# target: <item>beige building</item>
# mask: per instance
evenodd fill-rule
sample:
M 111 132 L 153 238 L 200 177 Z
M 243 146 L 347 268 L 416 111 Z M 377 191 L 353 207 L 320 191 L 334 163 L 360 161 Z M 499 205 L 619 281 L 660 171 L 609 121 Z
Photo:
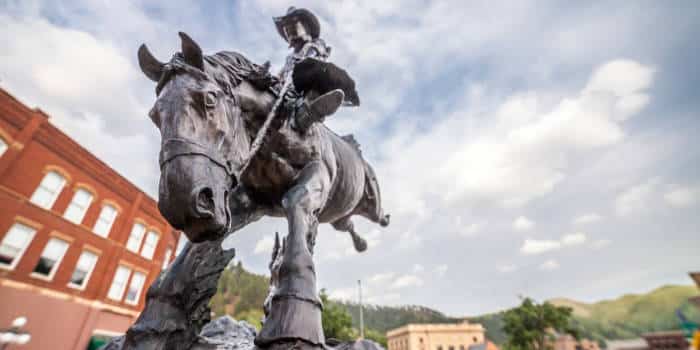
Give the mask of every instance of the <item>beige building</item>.
M 462 323 L 454 324 L 410 324 L 387 332 L 387 340 L 388 350 L 469 350 L 470 346 L 485 344 L 485 329 L 479 324 L 473 324 L 463 321 Z
M 582 339 L 578 341 L 570 335 L 560 335 L 553 343 L 553 350 L 601 350 L 597 342 L 587 339 Z

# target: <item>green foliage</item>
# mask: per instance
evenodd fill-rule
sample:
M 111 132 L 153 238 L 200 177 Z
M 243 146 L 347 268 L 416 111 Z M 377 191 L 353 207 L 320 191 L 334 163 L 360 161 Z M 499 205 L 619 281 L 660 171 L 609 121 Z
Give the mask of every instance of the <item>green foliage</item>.
M 352 340 L 356 338 L 352 326 L 352 319 L 349 313 L 340 305 L 334 302 L 330 301 L 324 288 L 320 292 L 320 297 L 324 306 L 322 314 L 323 331 L 326 338 L 331 338 L 343 341 Z
M 449 317 L 438 311 L 422 306 L 384 306 L 365 304 L 363 311 L 363 317 L 366 329 L 372 329 L 384 334 L 389 330 L 403 326 L 410 323 L 458 323 L 462 318 L 457 318 Z M 359 329 L 359 304 L 345 301 L 337 301 L 352 317 L 354 327 Z
M 581 337 L 591 339 L 603 343 L 607 340 L 613 340 L 637 338 L 642 333 L 673 330 L 681 327 L 674 311 L 679 308 L 692 321 L 696 322 L 700 321 L 700 312 L 687 301 L 688 298 L 698 294 L 697 286 L 665 286 L 645 294 L 637 295 L 627 295 L 616 299 L 589 304 L 565 299 L 555 299 L 550 303 L 560 306 L 567 306 L 573 308 L 573 315 L 572 324 L 581 332 Z M 470 322 L 481 323 L 487 330 L 486 337 L 498 344 L 504 344 L 507 336 L 502 332 L 504 312 L 469 318 Z
M 260 309 L 251 309 L 238 314 L 237 319 L 244 320 L 255 327 L 259 331 L 262 325 L 262 319 L 264 315 L 263 311 Z
M 260 327 L 260 320 L 263 314 L 262 307 L 264 301 L 267 295 L 269 283 L 268 277 L 251 273 L 245 270 L 239 261 L 238 264 L 229 266 L 223 271 L 218 284 L 217 292 L 212 298 L 210 302 L 210 306 L 216 317 L 228 314 L 237 319 L 244 319 L 258 328 Z
M 365 329 L 365 338 L 376 342 L 383 346 L 386 350 L 387 346 L 387 338 L 385 333 L 372 329 Z
M 596 340 L 609 339 L 626 339 L 638 337 L 642 333 L 658 331 L 666 331 L 681 328 L 675 313 L 678 308 L 692 321 L 700 322 L 700 312 L 687 301 L 689 297 L 699 294 L 696 286 L 664 286 L 645 294 L 637 295 L 626 295 L 616 299 L 591 304 L 579 303 L 575 309 L 574 314 L 576 321 L 586 336 Z M 553 300 L 557 304 L 571 304 L 572 300 Z
M 508 349 L 517 350 L 545 350 L 550 348 L 549 343 L 552 339 L 552 330 L 561 333 L 569 333 L 578 339 L 578 332 L 574 329 L 570 323 L 571 316 L 573 310 L 568 307 L 556 306 L 548 302 L 538 304 L 529 298 L 525 298 L 519 307 L 514 308 L 505 312 L 503 316 L 503 330 L 507 336 L 507 340 L 506 344 Z

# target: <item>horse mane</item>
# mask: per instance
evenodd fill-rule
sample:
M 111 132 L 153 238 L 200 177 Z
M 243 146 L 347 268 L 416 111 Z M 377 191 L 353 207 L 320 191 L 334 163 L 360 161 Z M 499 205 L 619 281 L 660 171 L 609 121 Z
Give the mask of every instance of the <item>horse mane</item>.
M 173 55 L 172 59 L 166 65 L 166 69 L 156 88 L 158 94 L 172 74 L 170 73 L 177 70 L 183 70 L 193 74 L 204 74 L 215 80 L 225 91 L 230 92 L 232 88 L 236 87 L 244 80 L 249 81 L 255 86 L 263 89 L 273 85 L 277 82 L 277 78 L 271 75 L 261 75 L 261 72 L 265 72 L 266 67 L 254 63 L 238 52 L 228 51 L 223 51 L 210 55 L 206 55 L 202 57 L 208 65 L 206 72 L 202 72 L 186 63 L 183 55 L 179 52 Z

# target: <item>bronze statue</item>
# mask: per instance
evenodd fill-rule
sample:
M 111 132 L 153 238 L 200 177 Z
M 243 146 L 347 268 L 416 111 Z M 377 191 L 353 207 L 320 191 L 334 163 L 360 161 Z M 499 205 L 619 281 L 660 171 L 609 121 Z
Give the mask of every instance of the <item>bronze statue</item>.
M 156 60 L 143 44 L 138 53 L 139 63 L 144 74 L 156 83 L 157 99 L 149 115 L 161 133 L 159 209 L 172 226 L 183 231 L 193 243 L 217 241 L 265 215 L 288 218 L 289 233 L 282 248 L 278 248 L 277 280 L 266 307 L 266 319 L 261 332 L 256 338 L 256 345 L 265 348 L 287 347 L 292 344 L 312 348 L 325 347 L 321 323 L 321 304 L 317 294 L 312 256 L 318 223 L 329 223 L 338 230 L 350 233 L 356 250 L 364 251 L 367 243 L 355 232 L 351 216 L 360 215 L 383 226 L 389 225 L 389 216 L 383 213 L 378 185 L 373 170 L 362 157 L 359 147 L 352 136 L 339 137 L 320 122 L 340 105 L 337 97 L 349 97 L 347 104 L 360 103 L 352 80 L 341 68 L 313 57 L 305 57 L 294 65 L 284 79 L 267 74 L 267 67 L 254 64 L 240 54 L 233 52 L 220 52 L 213 55 L 204 55 L 197 43 L 181 32 L 182 50 L 166 63 Z M 316 39 L 318 30 L 304 27 L 297 20 L 294 33 Z M 292 30 L 281 25 L 291 45 L 298 45 Z M 181 255 L 173 266 L 187 259 Z
M 326 61 L 331 50 L 320 38 L 320 24 L 309 10 L 290 8 L 286 15 L 274 19 L 277 29 L 293 50 L 279 76 L 269 74 L 269 64 L 256 65 L 239 53 L 225 51 L 205 56 L 197 43 L 184 33 L 180 33 L 182 49 L 166 63 L 157 61 L 143 44 L 138 51 L 139 65 L 146 76 L 155 82 L 157 99 L 148 115 L 161 132 L 159 210 L 173 227 L 183 231 L 191 241 L 167 271 L 149 288 L 145 310 L 123 338 L 109 344 L 108 349 L 222 349 L 198 334 L 209 319 L 207 303 L 216 290 L 216 280 L 234 254 L 221 248 L 221 243 L 226 236 L 265 216 L 287 217 L 289 232 L 281 244 L 277 235 L 271 263 L 271 287 L 264 306 L 265 318 L 261 332 L 255 338 L 255 346 L 264 349 L 321 349 L 327 347 L 321 324 L 322 305 L 317 293 L 313 255 L 318 223 L 329 223 L 337 230 L 350 233 L 355 249 L 364 252 L 368 243 L 355 232 L 352 216 L 359 215 L 383 226 L 389 225 L 389 216 L 382 211 L 379 188 L 373 169 L 362 157 L 358 144 L 351 135 L 340 137 L 321 122 L 342 105 L 357 106 L 359 101 L 354 82 L 344 70 Z M 366 348 L 366 343 L 346 343 L 341 348 Z

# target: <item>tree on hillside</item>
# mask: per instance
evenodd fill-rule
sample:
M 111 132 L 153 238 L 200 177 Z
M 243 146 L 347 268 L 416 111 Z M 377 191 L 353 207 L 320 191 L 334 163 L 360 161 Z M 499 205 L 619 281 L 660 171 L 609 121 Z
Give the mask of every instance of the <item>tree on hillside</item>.
M 330 300 L 324 288 L 320 292 L 320 297 L 323 304 L 322 321 L 324 334 L 326 338 L 333 338 L 343 341 L 354 340 L 355 336 L 352 326 L 352 319 L 350 314 L 340 305 Z
M 548 302 L 538 304 L 529 298 L 525 298 L 520 306 L 505 312 L 503 330 L 507 336 L 506 349 L 511 350 L 544 350 L 551 349 L 551 342 L 554 338 L 554 332 L 569 334 L 578 339 L 578 331 L 571 326 L 570 322 L 573 309 L 566 307 L 562 307 L 556 306 Z

